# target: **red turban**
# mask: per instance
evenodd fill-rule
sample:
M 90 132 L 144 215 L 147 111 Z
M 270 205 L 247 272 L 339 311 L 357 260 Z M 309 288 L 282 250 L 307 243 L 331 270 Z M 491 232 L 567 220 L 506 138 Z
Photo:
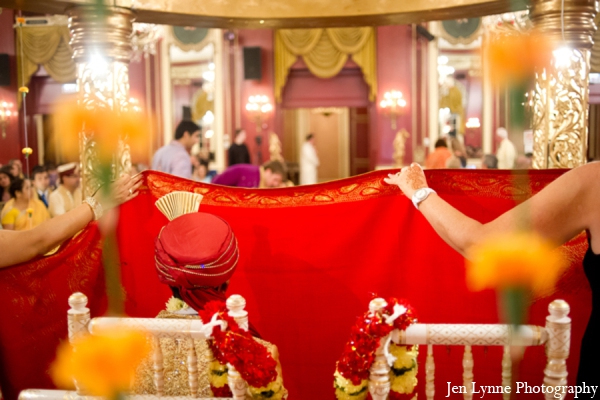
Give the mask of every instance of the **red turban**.
M 236 239 L 228 223 L 219 217 L 206 213 L 197 212 L 179 216 L 167 224 L 160 232 L 155 242 L 155 258 L 158 275 L 161 282 L 178 289 L 182 298 L 188 305 L 197 310 L 202 309 L 206 302 L 212 300 L 224 300 L 224 294 L 218 290 L 219 286 L 228 281 L 233 274 L 239 258 L 239 253 Z

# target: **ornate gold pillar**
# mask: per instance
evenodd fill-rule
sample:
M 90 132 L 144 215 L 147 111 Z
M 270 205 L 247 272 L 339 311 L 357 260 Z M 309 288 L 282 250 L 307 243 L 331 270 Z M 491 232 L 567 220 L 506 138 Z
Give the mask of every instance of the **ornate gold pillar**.
M 129 79 L 128 66 L 132 51 L 131 40 L 134 14 L 130 9 L 118 7 L 106 7 L 99 9 L 93 6 L 78 6 L 68 10 L 73 56 L 76 63 L 76 72 L 79 104 L 89 109 L 106 108 L 113 110 L 126 110 L 129 102 Z M 80 155 L 83 198 L 92 195 L 98 188 L 101 182 L 98 172 L 99 161 L 95 145 L 94 133 L 80 133 Z M 131 159 L 129 147 L 123 139 L 119 139 L 118 150 L 113 159 L 111 171 L 113 178 L 122 172 L 131 169 Z
M 533 120 L 534 142 L 533 167 L 537 169 L 554 168 L 571 168 L 585 164 L 587 155 L 588 127 L 588 83 L 590 50 L 593 44 L 592 38 L 596 28 L 594 21 L 597 10 L 596 0 L 532 0 L 529 16 L 535 28 L 546 38 L 564 47 L 556 50 L 550 67 L 536 74 L 535 88 L 533 92 Z

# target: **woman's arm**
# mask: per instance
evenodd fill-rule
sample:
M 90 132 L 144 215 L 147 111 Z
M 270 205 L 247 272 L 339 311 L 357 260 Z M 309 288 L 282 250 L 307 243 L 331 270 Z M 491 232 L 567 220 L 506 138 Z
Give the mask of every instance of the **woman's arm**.
M 468 248 L 490 235 L 519 229 L 530 228 L 557 244 L 562 244 L 591 226 L 600 216 L 600 184 L 600 163 L 592 163 L 572 170 L 559 177 L 536 195 L 487 224 L 482 224 L 466 216 L 435 194 L 431 195 L 419 205 L 419 209 L 435 230 L 449 245 L 465 256 Z M 424 174 L 420 167 L 414 163 L 409 167 L 403 168 L 401 172 L 385 179 L 386 183 L 398 185 L 405 195 L 411 199 L 416 190 L 427 186 Z M 594 226 L 594 230 L 600 228 L 600 226 Z
M 0 231 L 0 268 L 11 266 L 31 259 L 38 255 L 43 255 L 84 228 L 90 222 L 94 219 L 94 214 L 89 204 L 85 203 L 68 212 L 46 221 L 31 230 L 23 231 Z M 105 210 L 129 200 L 137 196 L 137 190 L 141 184 L 141 176 L 131 178 L 126 175 L 115 182 L 111 192 L 112 198 L 101 202 Z

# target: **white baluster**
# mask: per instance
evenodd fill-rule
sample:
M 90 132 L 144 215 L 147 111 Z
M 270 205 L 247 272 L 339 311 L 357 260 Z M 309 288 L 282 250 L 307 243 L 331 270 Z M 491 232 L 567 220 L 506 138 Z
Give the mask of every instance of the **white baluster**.
M 75 339 L 79 338 L 88 333 L 87 329 L 90 319 L 90 310 L 86 307 L 88 300 L 84 293 L 76 292 L 69 297 L 68 302 L 71 308 L 68 311 L 68 331 L 69 341 L 72 343 Z
M 88 334 L 88 328 L 90 320 L 90 310 L 86 307 L 88 300 L 84 294 L 80 292 L 76 292 L 69 297 L 68 302 L 71 308 L 68 311 L 68 332 L 69 342 L 72 343 Z M 76 380 L 73 381 L 78 395 L 85 395 L 84 390 L 80 386 Z
M 246 302 L 242 296 L 238 295 L 232 295 L 227 299 L 226 304 L 229 316 L 233 317 L 240 327 L 245 330 L 248 330 L 249 325 L 248 318 L 248 314 L 245 310 Z M 234 366 L 228 363 L 228 383 L 234 400 L 244 400 L 248 390 L 248 386 Z
M 163 358 L 162 349 L 160 343 L 160 339 L 156 337 L 153 337 L 154 346 L 153 347 L 153 361 L 154 377 L 154 381 L 156 388 L 158 397 L 164 395 L 163 391 L 164 389 L 164 373 Z
M 232 364 L 228 364 L 228 383 L 231 391 L 233 395 L 233 400 L 245 400 L 248 387 L 246 382 L 241 376 Z
M 242 296 L 238 295 L 232 295 L 227 299 L 226 304 L 228 310 L 228 315 L 234 318 L 235 320 L 242 329 L 247 330 L 249 325 L 248 318 L 248 314 L 245 310 L 246 302 Z
M 435 367 L 432 346 L 430 343 L 427 348 L 427 354 L 425 367 L 426 375 L 426 383 L 425 388 L 426 396 L 428 400 L 433 400 L 435 393 L 434 375 L 435 371 Z
M 391 385 L 389 379 L 390 368 L 383 352 L 384 346 L 387 340 L 387 336 L 380 339 L 380 344 L 375 355 L 375 359 L 370 369 L 369 384 L 369 391 L 373 400 L 386 400 L 390 391 Z M 385 300 L 381 298 L 376 298 L 371 301 L 369 305 L 370 312 L 374 314 L 379 312 L 388 305 Z
M 501 366 L 502 364 L 502 386 L 504 387 L 512 385 L 512 364 L 510 346 L 504 346 L 502 361 Z M 511 394 L 507 392 L 503 392 L 503 400 L 510 400 Z
M 566 385 L 567 379 L 566 359 L 568 358 L 570 350 L 571 324 L 571 320 L 568 316 L 570 309 L 569 305 L 563 300 L 555 300 L 548 306 L 550 314 L 546 319 L 546 329 L 548 336 L 546 347 L 547 363 L 544 372 L 544 384 L 548 386 L 559 386 Z M 554 399 L 554 393 L 547 391 L 545 395 L 545 399 Z M 561 399 L 566 395 L 562 394 Z
M 190 389 L 190 393 L 192 397 L 196 397 L 198 392 L 198 361 L 194 343 L 194 339 L 187 339 L 188 351 L 187 361 L 188 367 L 188 380 Z
M 471 346 L 465 346 L 465 349 L 463 359 L 463 384 L 466 388 L 466 392 L 464 395 L 465 400 L 472 400 L 472 393 L 473 371 L 473 366 L 474 364 Z

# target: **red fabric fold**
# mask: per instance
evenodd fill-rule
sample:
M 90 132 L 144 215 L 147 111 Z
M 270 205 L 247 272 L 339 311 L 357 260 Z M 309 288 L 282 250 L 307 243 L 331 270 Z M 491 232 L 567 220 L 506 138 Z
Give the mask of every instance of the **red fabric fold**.
M 193 182 L 156 172 L 145 173 L 145 184 L 137 198 L 122 207 L 118 234 L 122 264 L 122 279 L 127 298 L 126 310 L 131 316 L 154 317 L 171 295 L 169 288 L 159 282 L 154 266 L 154 241 L 167 220 L 154 206 L 154 201 L 170 191 L 181 190 L 201 193 L 204 197 L 199 210 L 217 215 L 229 223 L 238 240 L 240 259 L 227 293 L 245 296 L 250 320 L 265 338 L 278 346 L 286 385 L 292 399 L 333 399 L 333 372 L 356 317 L 366 311 L 373 294 L 407 299 L 415 308 L 422 323 L 499 323 L 495 294 L 491 291 L 472 293 L 466 288 L 463 258 L 442 241 L 423 217 L 398 190 L 382 182 L 388 171 L 379 171 L 349 179 L 305 187 L 265 190 L 231 188 Z M 66 339 L 67 296 L 80 289 L 89 296 L 94 317 L 104 305 L 99 259 L 88 260 L 89 248 L 99 251 L 99 239 L 93 226 L 54 256 L 0 271 L 0 301 L 2 305 L 0 343 L 3 391 L 7 399 L 14 400 L 20 389 L 52 387 L 45 372 L 59 339 Z M 430 186 L 452 205 L 476 220 L 488 222 L 539 190 L 564 172 L 555 170 L 526 172 L 426 170 Z M 549 301 L 559 297 L 571 305 L 572 331 L 571 354 L 568 360 L 569 384 L 574 384 L 581 338 L 591 309 L 591 294 L 581 266 L 581 261 L 587 245 L 583 235 L 565 245 L 572 266 L 551 296 L 536 300 L 531 309 L 529 322 L 544 326 Z M 438 347 L 434 348 L 436 368 L 435 379 L 438 398 L 446 394 L 447 383 L 462 384 L 462 348 Z M 482 385 L 500 385 L 502 348 L 474 348 L 475 380 Z M 543 347 L 527 349 L 518 380 L 541 385 L 545 359 Z M 417 393 L 424 398 L 424 369 L 425 349 L 421 349 Z

